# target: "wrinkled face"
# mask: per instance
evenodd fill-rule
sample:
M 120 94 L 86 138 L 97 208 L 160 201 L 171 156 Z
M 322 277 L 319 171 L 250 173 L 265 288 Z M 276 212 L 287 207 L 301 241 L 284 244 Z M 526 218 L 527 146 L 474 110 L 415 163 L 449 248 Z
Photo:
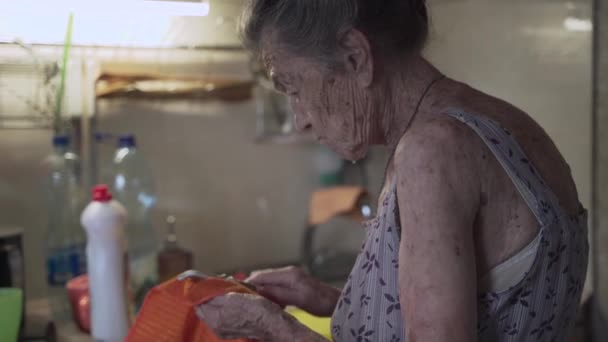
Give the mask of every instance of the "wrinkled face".
M 363 158 L 367 153 L 370 144 L 371 126 L 371 109 L 368 91 L 359 85 L 352 73 L 347 70 L 333 70 L 338 68 L 329 68 L 307 57 L 295 56 L 279 49 L 274 49 L 269 44 L 265 44 L 262 55 L 266 69 L 277 90 L 287 95 L 295 116 L 294 120 L 296 128 L 300 131 L 311 129 L 318 141 L 326 145 L 347 160 L 358 160 Z

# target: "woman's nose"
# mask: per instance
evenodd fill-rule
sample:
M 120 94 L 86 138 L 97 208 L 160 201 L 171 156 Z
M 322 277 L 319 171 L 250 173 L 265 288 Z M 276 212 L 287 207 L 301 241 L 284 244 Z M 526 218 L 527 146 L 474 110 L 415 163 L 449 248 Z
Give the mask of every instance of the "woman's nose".
M 311 129 L 311 123 L 308 115 L 299 105 L 299 101 L 296 97 L 296 99 L 291 101 L 291 105 L 293 112 L 294 122 L 294 126 L 297 131 L 302 132 Z
M 311 129 L 311 125 L 305 118 L 306 115 L 300 114 L 294 112 L 294 125 L 295 129 L 299 132 L 303 132 Z

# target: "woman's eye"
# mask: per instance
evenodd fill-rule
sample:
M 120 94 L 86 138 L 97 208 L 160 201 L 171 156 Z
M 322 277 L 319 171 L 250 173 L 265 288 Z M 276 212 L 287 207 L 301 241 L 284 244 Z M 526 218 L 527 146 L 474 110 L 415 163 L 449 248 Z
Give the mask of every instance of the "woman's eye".
M 286 87 L 284 93 L 289 96 L 293 97 L 297 97 L 298 96 L 298 92 L 296 88 L 295 90 L 295 87 Z
M 296 88 L 292 84 L 285 82 L 284 82 L 278 81 L 280 82 L 275 82 L 275 89 L 280 92 L 286 95 L 291 96 L 297 96 L 298 92 Z
M 278 91 L 282 93 L 287 93 L 287 88 L 279 77 L 273 76 L 271 79 L 273 83 L 274 88 Z
M 286 88 L 282 83 L 278 82 L 274 82 L 274 86 L 276 90 L 282 93 L 287 93 L 287 89 Z
M 298 93 L 297 89 L 295 86 L 292 78 L 288 76 L 275 73 L 271 72 L 270 74 L 274 87 L 277 91 L 290 96 L 296 96 Z

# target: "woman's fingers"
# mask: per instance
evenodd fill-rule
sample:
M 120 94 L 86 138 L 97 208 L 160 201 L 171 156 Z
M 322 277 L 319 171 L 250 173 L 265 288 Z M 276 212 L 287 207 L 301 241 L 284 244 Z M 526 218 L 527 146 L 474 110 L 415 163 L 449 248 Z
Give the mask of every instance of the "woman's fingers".
M 196 313 L 199 319 L 203 320 L 212 331 L 217 332 L 221 327 L 222 320 L 221 315 L 221 308 L 209 305 L 202 305 L 196 308 Z
M 289 305 L 299 305 L 301 301 L 298 297 L 303 295 L 299 289 L 301 284 L 302 272 L 300 269 L 293 267 L 286 267 L 286 268 L 254 272 L 246 281 L 254 285 L 258 293 L 283 307 Z
M 292 284 L 296 281 L 298 276 L 301 271 L 298 268 L 291 266 L 283 268 L 277 269 L 264 270 L 253 272 L 249 278 L 245 281 L 252 284 L 256 286 L 273 285 L 281 285 Z
M 218 297 L 205 304 L 198 306 L 195 311 L 199 319 L 203 320 L 210 329 L 219 337 L 223 339 L 244 338 L 258 339 L 264 337 L 270 323 L 268 322 L 269 316 L 281 311 L 274 305 L 257 295 L 230 293 L 225 295 Z
M 299 294 L 294 289 L 278 286 L 266 285 L 268 286 L 260 286 L 256 288 L 257 292 L 269 300 L 277 304 L 282 307 L 289 305 L 293 305 L 297 301 L 295 297 Z

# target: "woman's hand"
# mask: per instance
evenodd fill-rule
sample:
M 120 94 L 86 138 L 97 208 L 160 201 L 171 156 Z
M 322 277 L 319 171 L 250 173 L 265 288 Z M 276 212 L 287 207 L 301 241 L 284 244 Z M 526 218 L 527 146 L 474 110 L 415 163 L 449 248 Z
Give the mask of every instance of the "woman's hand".
M 332 315 L 340 295 L 341 291 L 338 289 L 325 284 L 311 276 L 299 268 L 291 266 L 282 269 L 268 270 L 254 272 L 246 281 L 256 287 L 256 291 L 262 295 L 280 305 L 285 306 L 289 305 L 296 306 L 316 316 L 327 317 Z
M 208 303 L 199 306 L 196 311 L 198 317 L 205 322 L 210 329 L 221 339 L 237 339 L 244 338 L 270 342 L 288 341 L 299 342 L 327 342 L 324 338 L 300 324 L 291 316 L 283 311 L 277 305 L 258 295 L 231 293 L 214 299 Z
M 272 340 L 270 332 L 272 332 L 272 327 L 283 312 L 277 305 L 260 296 L 249 294 L 230 293 L 223 296 L 218 297 L 207 303 L 199 306 L 196 311 L 198 317 L 206 323 L 211 330 L 219 337 L 223 339 L 230 339 L 245 338 L 268 341 Z

